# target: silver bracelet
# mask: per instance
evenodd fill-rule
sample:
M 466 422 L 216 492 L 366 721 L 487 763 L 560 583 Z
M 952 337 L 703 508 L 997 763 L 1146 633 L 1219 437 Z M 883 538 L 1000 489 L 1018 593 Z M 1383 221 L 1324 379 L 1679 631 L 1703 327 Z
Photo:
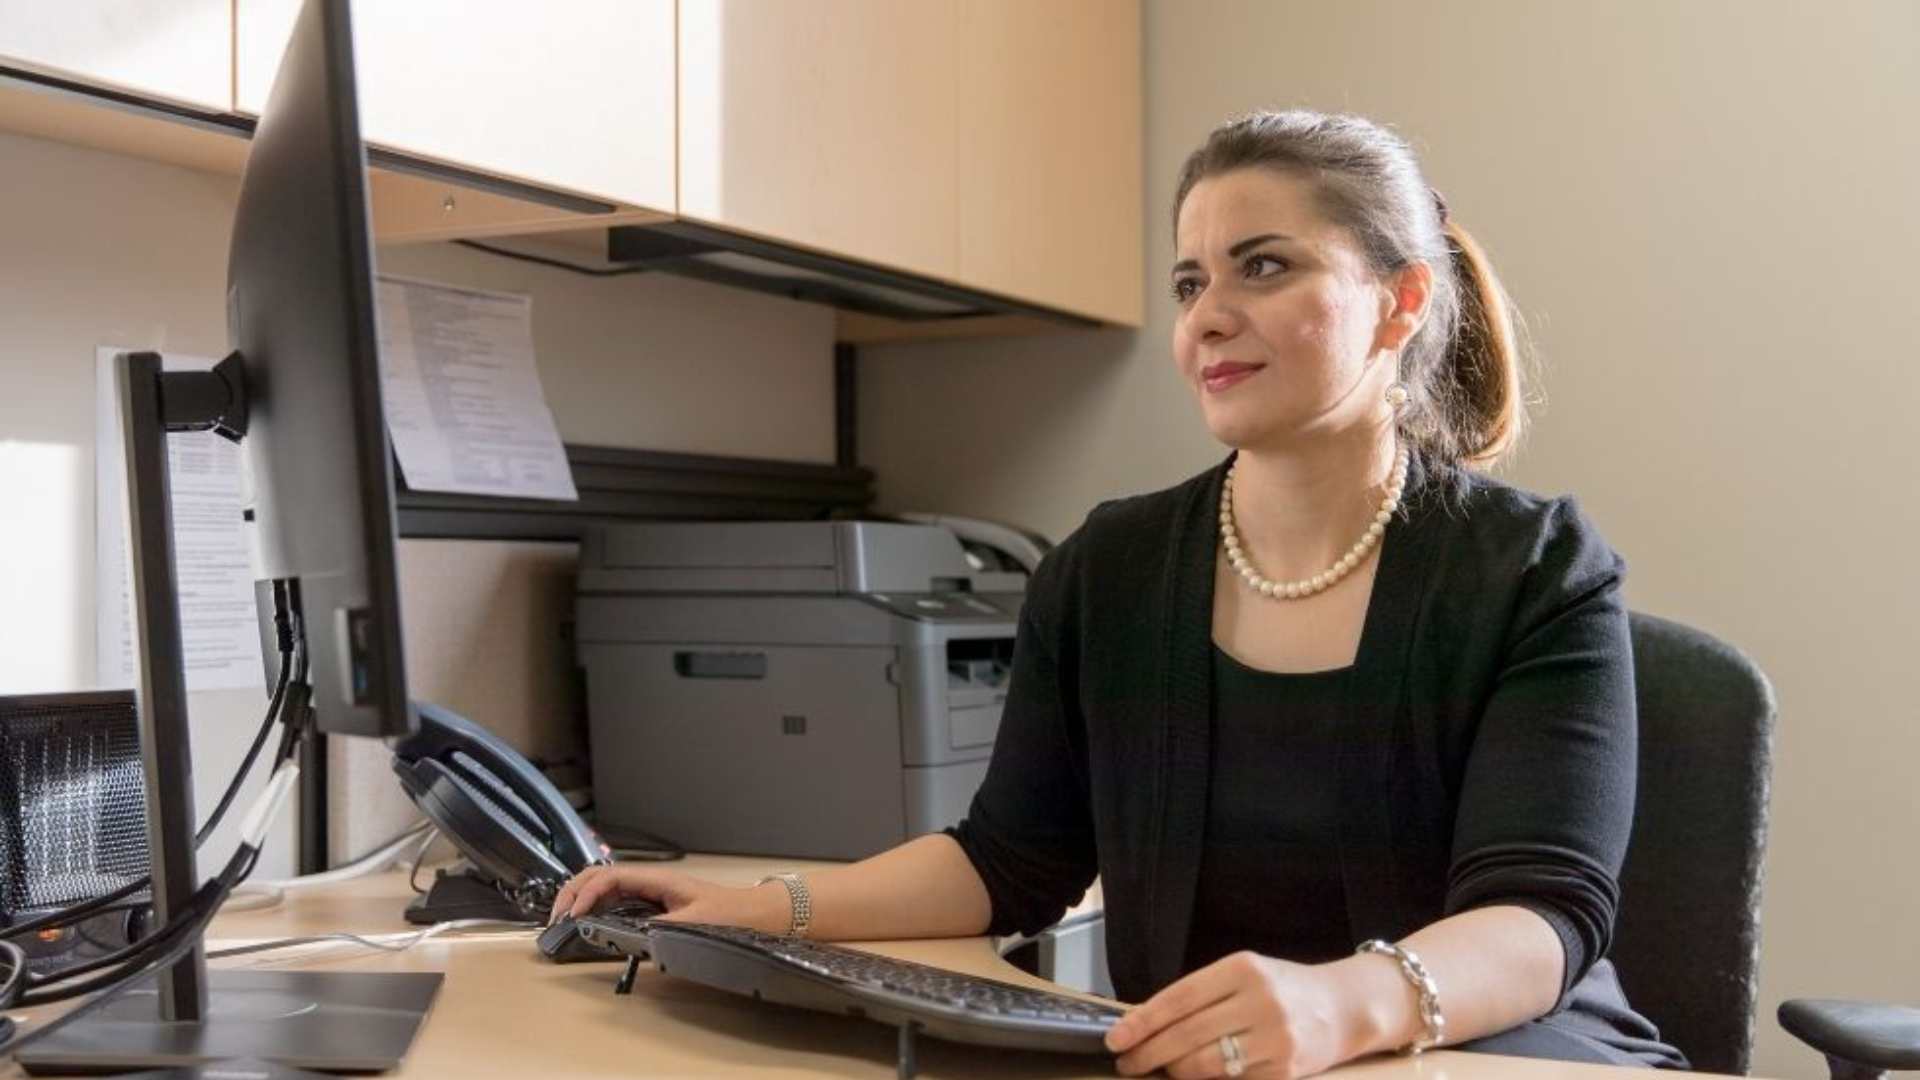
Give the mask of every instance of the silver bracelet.
M 785 936 L 802 939 L 807 936 L 812 916 L 811 899 L 807 885 L 797 873 L 786 872 L 763 876 L 755 884 L 755 888 L 771 881 L 780 881 L 787 890 L 790 902 L 790 922 Z
M 1364 942 L 1358 946 L 1356 953 L 1376 953 L 1393 957 L 1397 962 L 1401 973 L 1415 990 L 1417 997 L 1417 1008 L 1424 1030 L 1403 1049 L 1407 1052 L 1416 1053 L 1439 1046 L 1444 1042 L 1445 1019 L 1441 1009 L 1437 984 L 1416 953 L 1400 945 L 1375 939 Z

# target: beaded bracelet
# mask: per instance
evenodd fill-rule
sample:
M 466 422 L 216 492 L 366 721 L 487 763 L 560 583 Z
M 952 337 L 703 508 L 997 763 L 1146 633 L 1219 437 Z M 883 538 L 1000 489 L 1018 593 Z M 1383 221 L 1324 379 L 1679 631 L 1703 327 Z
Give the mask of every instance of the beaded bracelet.
M 1413 1054 L 1441 1045 L 1444 1039 L 1445 1019 L 1441 1010 L 1437 984 L 1416 953 L 1400 945 L 1375 939 L 1366 941 L 1358 946 L 1356 953 L 1376 953 L 1389 956 L 1396 960 L 1402 974 L 1415 990 L 1417 997 L 1417 1008 L 1424 1030 L 1403 1049 Z

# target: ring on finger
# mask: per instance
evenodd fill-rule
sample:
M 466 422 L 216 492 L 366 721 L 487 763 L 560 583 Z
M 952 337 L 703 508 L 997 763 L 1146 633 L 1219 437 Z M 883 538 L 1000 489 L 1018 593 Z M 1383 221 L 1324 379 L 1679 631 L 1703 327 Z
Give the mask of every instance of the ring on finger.
M 1237 1034 L 1226 1034 L 1219 1039 L 1218 1045 L 1223 1061 L 1225 1075 L 1230 1078 L 1238 1078 L 1244 1073 L 1247 1063 Z

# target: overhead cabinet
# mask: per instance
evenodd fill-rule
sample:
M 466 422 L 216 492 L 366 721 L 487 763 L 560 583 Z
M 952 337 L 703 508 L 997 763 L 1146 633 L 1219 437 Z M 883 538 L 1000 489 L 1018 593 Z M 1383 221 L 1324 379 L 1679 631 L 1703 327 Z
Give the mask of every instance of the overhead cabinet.
M 371 147 L 395 154 L 373 176 L 376 231 L 383 240 L 493 235 L 675 220 L 1093 322 L 1138 326 L 1143 320 L 1140 4 L 1134 0 L 680 0 L 352 0 L 362 130 Z M 0 56 L 34 68 L 71 72 L 78 81 L 227 114 L 257 115 L 264 106 L 299 0 L 48 0 L 0 6 Z M 18 119 L 34 110 L 0 100 L 0 126 L 38 133 L 56 121 Z M 191 162 L 141 141 L 94 140 L 130 152 Z
M 362 133 L 369 143 L 420 159 L 615 206 L 671 213 L 675 202 L 675 0 L 568 0 L 557 5 L 504 0 L 354 0 L 352 14 Z M 235 5 L 235 110 L 257 116 L 265 103 L 300 0 L 239 0 Z M 462 194 L 451 192 L 421 208 L 424 220 L 382 229 L 383 236 L 456 232 Z M 437 228 L 431 218 L 453 199 L 448 228 Z M 548 223 L 565 223 L 569 215 L 554 213 Z
M 223 112 L 230 107 L 233 70 L 231 0 L 8 0 L 0 5 L 0 62 L 13 63 L 84 84 L 213 112 Z
M 1140 9 L 1133 0 L 680 0 L 680 216 L 861 259 L 1110 323 L 1137 325 L 1143 320 Z

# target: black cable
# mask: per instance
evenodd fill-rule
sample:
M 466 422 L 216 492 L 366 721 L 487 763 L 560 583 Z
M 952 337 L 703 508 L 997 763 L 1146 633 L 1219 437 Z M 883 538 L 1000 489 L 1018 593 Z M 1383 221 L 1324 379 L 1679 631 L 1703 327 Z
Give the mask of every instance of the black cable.
M 29 972 L 27 979 L 28 987 L 34 988 L 78 977 L 93 971 L 116 965 L 139 954 L 151 940 L 150 936 L 136 939 L 83 961 L 61 967 L 54 971 L 43 973 Z M 147 906 L 143 905 L 126 905 L 123 909 Z
M 22 997 L 26 1004 L 41 1004 L 65 999 L 115 984 L 119 980 L 133 978 L 137 971 L 152 967 L 140 958 L 164 948 L 182 933 L 194 934 L 203 929 L 232 888 L 250 874 L 258 862 L 259 846 L 242 843 L 218 877 L 201 887 L 164 928 L 113 953 L 39 977 L 27 976 L 31 989 Z M 273 764 L 276 772 L 296 756 L 307 731 L 306 687 L 304 681 L 293 683 L 286 700 L 294 704 L 289 713 L 288 730 Z M 72 983 L 74 978 L 110 967 L 119 969 L 111 974 L 81 983 Z M 303 657 L 295 661 L 304 677 L 305 665 Z M 211 889 L 218 885 L 217 895 L 209 899 Z M 57 989 L 39 990 L 42 986 L 57 986 Z
M 135 955 L 114 972 L 76 983 L 58 973 L 47 982 L 55 984 L 51 989 L 31 989 L 22 995 L 19 1004 L 30 1007 L 63 1000 L 99 990 L 110 989 L 155 968 L 168 965 L 186 953 L 179 946 L 197 941 L 197 933 L 210 918 L 229 885 L 228 881 L 251 861 L 251 851 L 244 845 L 235 852 L 221 873 L 202 885 L 168 924 L 134 946 Z
M 651 268 L 643 265 L 635 265 L 604 267 L 587 267 L 552 258 L 515 251 L 471 240 L 457 239 L 453 243 L 499 257 L 541 265 L 589 277 L 611 277 L 651 272 Z
M 52 926 L 65 926 L 91 915 L 148 887 L 151 882 L 149 876 L 142 876 L 110 892 L 5 928 L 0 934 L 0 940 L 22 936 Z
M 82 967 L 66 969 L 38 979 L 30 977 L 30 987 L 21 996 L 19 1004 L 24 1007 L 45 1005 L 109 988 L 134 979 L 149 970 L 173 962 L 169 960 L 154 961 L 153 956 L 179 956 L 171 950 L 184 938 L 191 940 L 203 921 L 201 907 L 219 879 L 213 879 L 200 888 L 177 917 L 154 934 L 121 950 L 113 971 L 86 979 L 78 977 L 99 970 L 103 965 L 91 963 Z
M 23 1004 L 43 1004 L 86 993 L 132 975 L 124 970 L 90 981 L 43 991 L 38 987 L 69 983 L 77 977 L 109 967 L 129 968 L 140 962 L 141 955 L 166 948 L 168 943 L 183 933 L 195 935 L 205 928 L 231 889 L 250 874 L 258 862 L 260 847 L 242 843 L 218 876 L 201 886 L 168 924 L 154 933 L 111 954 L 43 976 L 28 975 L 29 990 L 22 996 Z
M 242 845 L 220 875 L 203 886 L 189 906 L 196 914 L 190 924 L 178 924 L 179 930 L 168 929 L 161 931 L 168 943 L 163 954 L 138 970 L 94 980 L 87 984 L 88 988 L 100 987 L 100 993 L 48 1023 L 22 1036 L 9 1033 L 0 1038 L 0 1054 L 16 1054 L 19 1049 L 48 1036 L 116 999 L 141 981 L 140 977 L 150 971 L 165 968 L 185 956 L 201 940 L 201 933 L 238 877 L 257 859 L 258 848 Z M 85 992 L 76 988 L 62 988 L 59 997 L 45 1000 L 58 1000 Z
M 211 814 L 196 835 L 196 847 L 204 845 L 222 819 L 239 793 L 246 778 L 251 772 L 266 741 L 279 717 L 289 685 L 293 658 L 291 651 L 281 653 L 280 670 L 267 712 L 238 770 Z
M 210 922 L 235 885 L 246 878 L 257 865 L 261 845 L 243 841 L 217 876 L 202 885 L 168 923 L 138 943 L 114 954 L 119 964 L 109 973 L 75 983 L 73 976 L 114 964 L 112 960 L 94 962 L 36 981 L 25 965 L 24 951 L 6 941 L 0 943 L 16 961 L 6 973 L 5 1003 L 33 1007 L 91 993 L 92 997 L 45 1025 L 21 1037 L 11 1022 L 0 1028 L 0 1054 L 13 1054 L 24 1046 L 45 1037 L 119 997 L 149 973 L 173 966 L 199 945 Z M 310 726 L 305 650 L 294 645 L 300 640 L 297 625 L 289 628 L 285 590 L 275 583 L 276 621 L 281 631 L 282 673 L 268 716 L 287 710 L 289 729 L 276 756 L 275 772 L 296 756 Z M 249 771 L 264 738 L 258 738 L 243 773 Z M 290 667 L 298 674 L 292 681 L 285 674 Z
M 252 745 L 212 813 L 196 835 L 196 848 L 203 846 L 221 821 L 256 764 L 260 751 L 275 723 L 280 719 L 296 658 L 292 640 L 283 633 L 280 670 L 269 706 Z M 109 892 L 1 929 L 0 940 L 12 939 L 49 927 L 70 925 L 151 886 L 151 875 L 143 875 Z M 276 625 L 285 626 L 280 613 L 282 583 L 276 582 Z M 298 650 L 298 662 L 305 672 L 304 650 Z
M 149 935 L 98 956 L 43 974 L 30 974 L 28 978 L 29 987 L 35 989 L 68 981 L 106 968 L 118 966 L 138 957 L 153 947 L 154 935 Z
M 233 887 L 250 874 L 258 862 L 260 846 L 244 843 L 238 847 L 220 873 L 201 886 L 164 927 L 117 955 L 124 957 L 116 971 L 75 984 L 72 977 L 104 966 L 97 962 L 58 973 L 44 980 L 34 980 L 36 988 L 19 995 L 18 1004 L 28 1007 L 47 1004 L 99 991 L 100 996 L 75 1008 L 47 1027 L 36 1030 L 13 1045 L 0 1044 L 1 1054 L 58 1029 L 80 1014 L 91 1011 L 116 997 L 146 973 L 173 965 L 197 943 Z M 43 991 L 36 987 L 50 984 L 59 984 Z M 143 960 L 142 955 L 157 957 Z
M 284 722 L 290 692 L 304 688 L 308 667 L 308 660 L 298 619 L 291 611 L 284 579 L 273 581 L 275 609 L 274 622 L 280 660 L 279 671 L 268 709 L 247 753 L 216 807 L 196 835 L 196 848 L 204 845 L 220 823 L 257 763 L 261 751 L 276 723 Z M 285 762 L 285 758 L 277 755 L 277 762 Z
M 11 942 L 0 942 L 0 1009 L 10 1008 L 21 993 L 26 981 L 28 970 L 28 960 L 23 949 Z

